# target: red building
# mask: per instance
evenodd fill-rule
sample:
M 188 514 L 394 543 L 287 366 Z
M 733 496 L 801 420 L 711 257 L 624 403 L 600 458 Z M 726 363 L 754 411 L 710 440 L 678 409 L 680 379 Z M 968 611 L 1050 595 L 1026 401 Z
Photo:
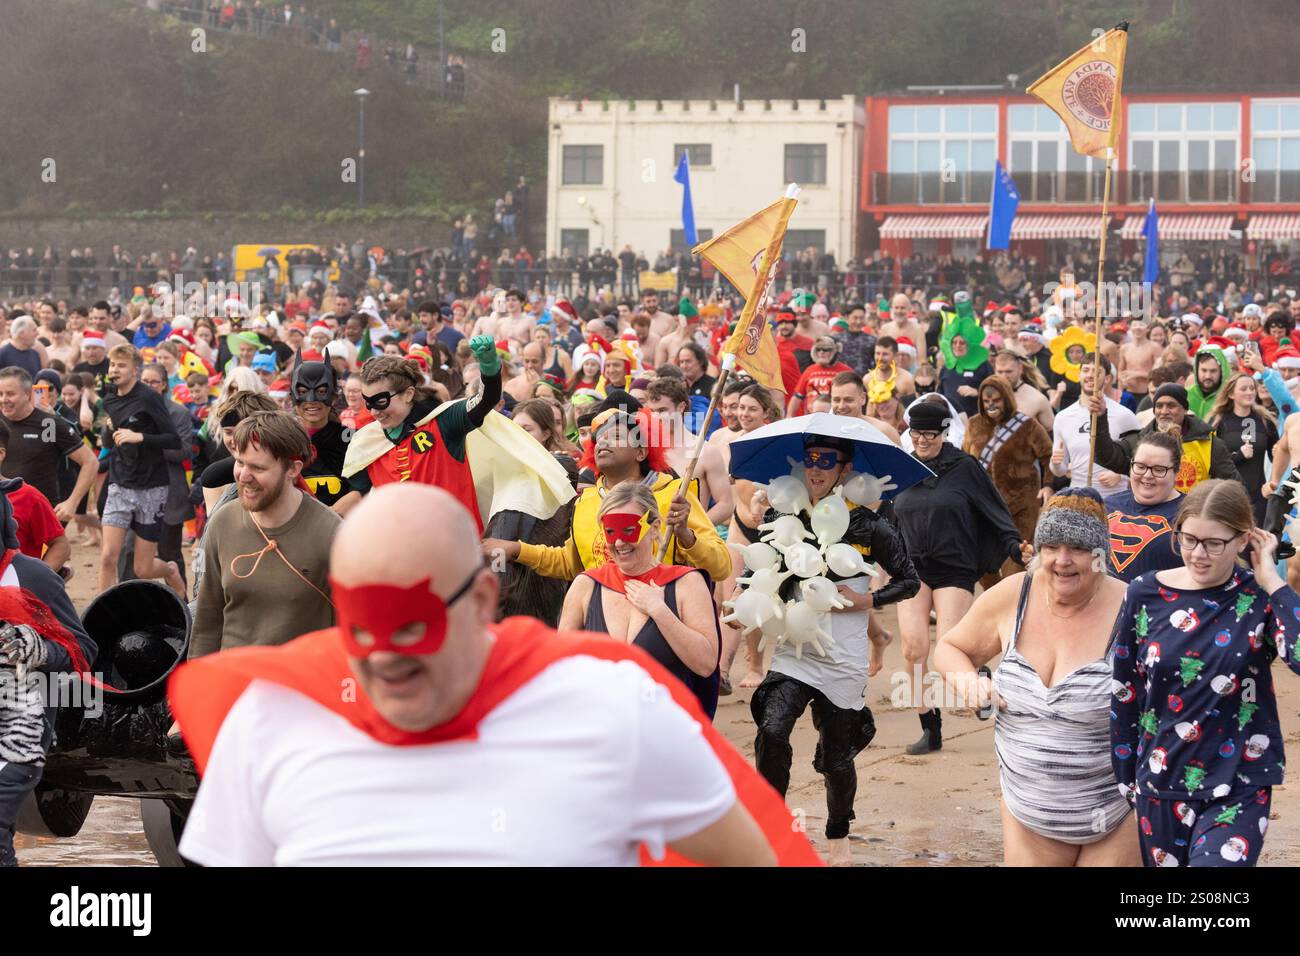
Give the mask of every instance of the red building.
M 902 258 L 915 252 L 969 258 L 985 251 L 988 208 L 995 159 L 1014 177 L 1020 197 L 1010 250 L 1050 263 L 1076 247 L 1097 248 L 1105 163 L 1075 154 L 1060 119 L 1036 98 L 1011 92 L 957 92 L 866 97 L 859 231 L 864 255 L 876 250 Z M 1149 199 L 1154 197 L 1159 211 L 1162 259 L 1202 247 L 1201 243 L 1226 243 L 1250 260 L 1300 240 L 1300 92 L 1285 94 L 1250 93 L 1178 94 L 1135 93 L 1123 97 L 1123 122 L 1111 188 L 1111 236 L 1116 254 L 1130 255 L 1141 249 L 1141 230 Z

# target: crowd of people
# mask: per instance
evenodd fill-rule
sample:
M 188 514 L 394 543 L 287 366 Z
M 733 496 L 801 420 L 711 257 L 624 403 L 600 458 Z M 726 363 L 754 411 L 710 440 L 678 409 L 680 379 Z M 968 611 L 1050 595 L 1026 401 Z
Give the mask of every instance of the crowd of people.
M 907 705 L 919 715 L 916 758 L 942 749 L 944 709 L 968 705 L 995 713 L 1006 862 L 1035 865 L 1243 865 L 1258 860 L 1272 787 L 1282 782 L 1283 742 L 1268 666 L 1276 656 L 1299 672 L 1300 565 L 1287 534 L 1300 436 L 1300 301 L 1284 294 L 1230 303 L 1162 295 L 1156 316 L 1108 315 L 1097 340 L 1069 265 L 1053 292 L 1023 305 L 958 288 L 840 299 L 818 289 L 817 261 L 758 318 L 779 359 L 779 381 L 762 384 L 742 362 L 710 406 L 741 301 L 716 291 L 665 299 L 654 289 L 567 297 L 528 287 L 385 274 L 361 242 L 370 270 L 360 286 L 289 282 L 257 305 L 230 297 L 215 315 L 173 313 L 167 288 L 150 283 L 129 301 L 58 302 L 20 291 L 0 311 L 0 470 L 21 567 L 59 617 L 73 540 L 99 549 L 98 593 L 129 577 L 161 581 L 192 606 L 189 660 L 171 689 L 176 726 L 205 776 L 197 798 L 206 826 L 187 831 L 181 850 L 201 863 L 571 860 L 629 862 L 639 846 L 712 863 L 808 860 L 775 799 L 789 787 L 795 722 L 811 706 L 826 797 L 826 859 L 849 864 L 858 756 L 876 733 L 866 694 L 892 640 L 881 611 L 895 604 Z M 22 735 L 0 734 L 0 862 L 21 800 L 37 782 L 50 734 L 42 714 L 5 715 L 28 722 Z M 97 650 L 80 626 L 43 634 L 39 624 L 0 630 L 0 659 L 20 669 L 86 670 Z M 508 774 L 534 743 L 537 761 L 564 754 L 511 809 L 537 843 L 463 838 L 456 821 L 509 791 Z M 275 781 L 285 766 L 330 767 L 329 758 L 360 761 L 399 792 L 391 820 L 362 840 L 337 772 Z M 790 477 L 762 483 L 738 475 L 732 452 L 758 430 L 789 418 L 807 425 Z M 459 739 L 483 721 L 494 727 L 436 769 L 418 747 L 390 759 L 342 738 L 283 686 L 343 715 L 377 747 Z M 708 727 L 720 700 L 744 688 L 755 725 L 755 767 L 744 763 Z M 899 488 L 863 470 L 851 424 L 915 465 L 920 478 Z M 620 747 L 637 756 L 566 804 L 565 781 Z M 664 690 L 654 714 L 619 711 L 616 689 L 647 676 Z M 418 837 L 403 826 L 430 813 L 412 779 L 459 780 Z M 364 688 L 364 710 L 339 709 L 321 683 L 351 670 Z M 315 750 L 244 744 L 270 721 L 318 742 Z M 497 624 L 519 579 L 553 591 Z M 477 753 L 496 748 L 510 759 L 470 786 Z M 595 716 L 576 743 L 570 715 L 589 712 Z M 548 666 L 563 672 L 543 688 L 532 679 Z M 321 800 L 321 814 L 299 814 L 302 797 Z M 592 682 L 592 656 L 614 676 Z M 254 677 L 283 687 L 244 692 Z

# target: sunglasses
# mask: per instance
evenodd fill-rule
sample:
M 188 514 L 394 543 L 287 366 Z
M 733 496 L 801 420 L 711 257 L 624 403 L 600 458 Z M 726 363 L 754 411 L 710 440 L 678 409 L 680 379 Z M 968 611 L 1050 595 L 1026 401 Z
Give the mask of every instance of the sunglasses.
M 363 395 L 363 400 L 366 407 L 371 410 L 382 410 L 387 409 L 393 399 L 398 394 L 389 390 L 369 396 Z
M 805 453 L 804 466 L 809 469 L 815 468 L 820 470 L 827 471 L 834 469 L 841 461 L 839 453 L 832 451 L 811 451 Z

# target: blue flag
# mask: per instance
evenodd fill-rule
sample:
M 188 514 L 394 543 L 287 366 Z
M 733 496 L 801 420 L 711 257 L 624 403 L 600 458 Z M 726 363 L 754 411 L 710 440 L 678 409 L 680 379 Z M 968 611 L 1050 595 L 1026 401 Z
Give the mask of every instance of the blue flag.
M 1000 162 L 996 162 L 990 205 L 989 228 L 987 245 L 988 249 L 1008 249 L 1012 225 L 1017 212 L 1019 197 L 1014 182 Z
M 1144 283 L 1154 284 L 1157 280 L 1160 268 L 1159 253 L 1159 238 L 1158 215 L 1154 198 L 1151 198 L 1142 233 L 1146 241 L 1145 259 L 1143 279 Z
M 686 243 L 691 248 L 698 242 L 691 194 L 689 160 L 688 152 L 684 150 L 674 175 L 674 180 L 683 186 L 682 209 L 682 220 Z

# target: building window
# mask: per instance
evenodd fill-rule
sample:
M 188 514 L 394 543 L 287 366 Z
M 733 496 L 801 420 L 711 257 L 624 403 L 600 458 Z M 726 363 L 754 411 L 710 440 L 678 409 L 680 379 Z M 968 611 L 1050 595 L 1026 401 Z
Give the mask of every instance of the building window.
M 826 251 L 826 230 L 808 229 L 788 229 L 784 237 L 783 246 L 783 257 L 787 258 L 810 247 L 814 248 L 818 255 Z
M 599 185 L 603 183 L 603 145 L 565 145 L 563 148 L 562 185 Z
M 671 229 L 670 234 L 670 247 L 675 254 L 689 253 L 692 247 L 686 242 L 684 229 Z M 713 237 L 713 229 L 697 228 L 697 242 L 705 242 Z
M 1149 198 L 1178 202 L 1224 202 L 1237 199 L 1238 142 L 1240 134 L 1240 109 L 1237 103 L 1209 103 L 1169 104 L 1133 103 L 1128 109 L 1129 151 L 1129 202 L 1144 202 Z
M 787 144 L 785 148 L 784 171 L 785 182 L 812 185 L 827 183 L 827 146 L 823 144 Z
M 996 153 L 997 107 L 991 106 L 896 106 L 889 109 L 890 163 L 888 177 L 888 201 L 900 203 L 988 202 Z
M 1022 104 L 1008 106 L 1009 154 L 1009 168 L 1023 202 L 1100 202 L 1103 191 L 1104 161 L 1080 155 L 1071 147 L 1067 130 L 1058 116 L 1047 106 Z
M 560 229 L 560 240 L 561 250 L 568 250 L 568 253 L 574 256 L 586 256 L 589 251 L 589 230 L 585 229 Z
M 674 144 L 673 163 L 674 170 L 680 162 L 683 152 L 689 152 L 689 163 L 692 168 L 703 168 L 712 167 L 712 149 L 711 144 L 691 143 L 693 144 Z
M 1263 202 L 1300 202 L 1300 100 L 1254 100 L 1252 104 L 1252 158 L 1254 162 L 1255 180 L 1252 186 L 1252 200 Z

